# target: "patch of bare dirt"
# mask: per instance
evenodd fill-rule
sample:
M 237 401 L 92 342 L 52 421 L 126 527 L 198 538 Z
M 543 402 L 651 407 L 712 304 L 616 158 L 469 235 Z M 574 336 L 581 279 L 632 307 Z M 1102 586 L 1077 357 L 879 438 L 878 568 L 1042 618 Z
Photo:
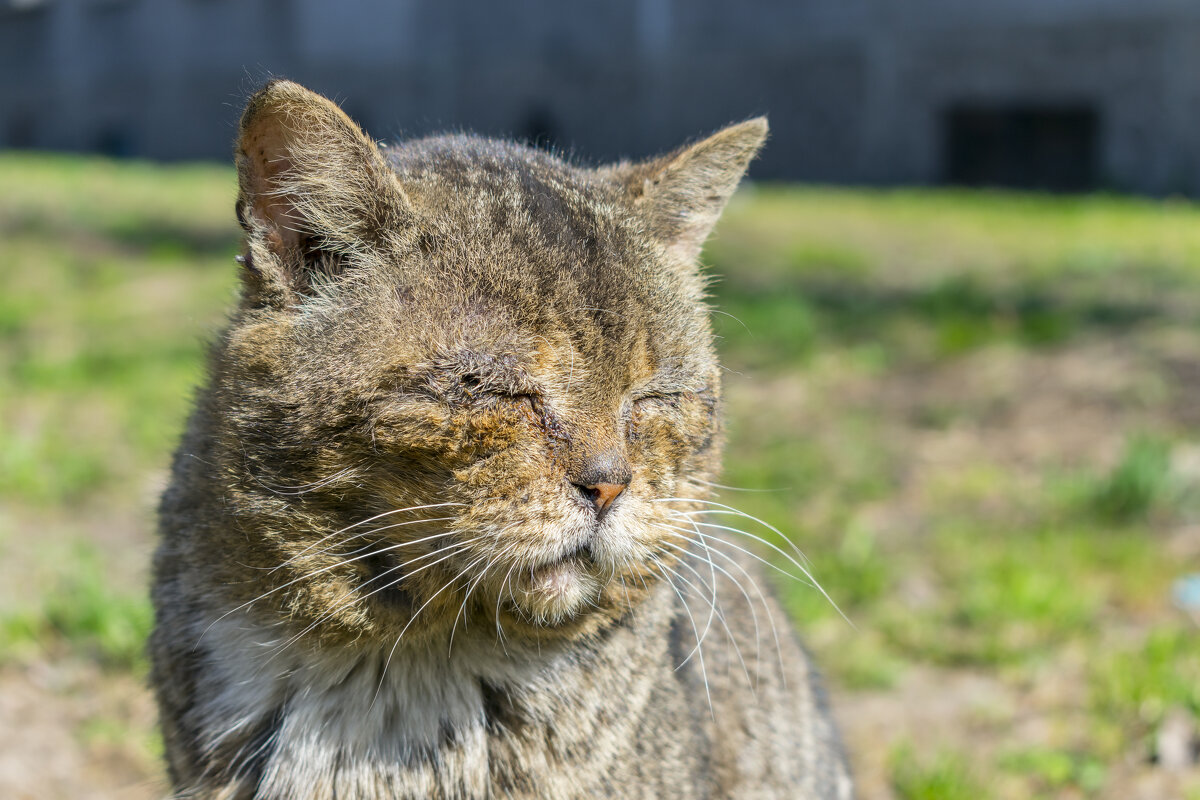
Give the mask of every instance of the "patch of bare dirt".
M 890 779 L 890 763 L 900 745 L 910 744 L 920 758 L 948 750 L 967 756 L 968 765 L 994 761 L 1000 753 L 1018 754 L 1043 748 L 1068 749 L 1080 738 L 1089 720 L 1078 710 L 1083 682 L 1077 668 L 1060 663 L 1038 675 L 1035 683 L 1019 686 L 982 671 L 911 667 L 897 685 L 887 690 L 836 693 L 833 704 L 853 766 L 860 800 L 897 800 Z M 1120 759 L 1105 765 L 1106 778 L 1096 800 L 1186 800 L 1200 790 L 1200 765 L 1173 770 L 1154 764 L 1143 750 L 1132 746 Z M 1002 777 L 986 789 L 1002 800 L 1022 800 L 1028 796 L 1028 784 L 1015 773 L 1007 780 Z M 1046 787 L 1047 796 L 1071 798 L 1081 796 L 1073 791 Z
M 9 666 L 0 672 L 0 797 L 16 800 L 140 800 L 165 796 L 166 787 L 155 759 L 149 752 L 155 714 L 150 694 L 140 682 L 130 676 L 102 674 L 96 667 L 81 662 L 38 662 Z
M 149 690 L 139 678 L 127 673 L 106 670 L 81 658 L 64 653 L 30 655 L 0 665 L 0 798 L 18 800 L 131 800 L 165 797 L 166 788 L 157 754 L 156 714 Z M 81 547 L 97 554 L 105 574 L 116 585 L 135 593 L 145 586 L 151 546 L 151 501 L 116 510 L 97 507 L 85 509 L 6 509 L 0 516 L 0 611 L 15 613 L 36 611 L 38 601 L 77 561 L 72 555 Z

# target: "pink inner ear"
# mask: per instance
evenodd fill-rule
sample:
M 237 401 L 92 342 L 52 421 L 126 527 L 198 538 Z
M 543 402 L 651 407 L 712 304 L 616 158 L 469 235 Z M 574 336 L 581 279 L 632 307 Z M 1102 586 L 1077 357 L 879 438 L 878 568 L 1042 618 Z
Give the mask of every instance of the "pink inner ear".
M 300 238 L 300 219 L 292 199 L 287 195 L 276 194 L 279 188 L 278 177 L 293 167 L 291 159 L 287 156 L 287 144 L 277 121 L 269 117 L 242 135 L 242 153 L 248 163 L 250 180 L 248 187 L 250 213 L 268 229 L 269 244 L 275 252 L 282 253 L 297 246 Z

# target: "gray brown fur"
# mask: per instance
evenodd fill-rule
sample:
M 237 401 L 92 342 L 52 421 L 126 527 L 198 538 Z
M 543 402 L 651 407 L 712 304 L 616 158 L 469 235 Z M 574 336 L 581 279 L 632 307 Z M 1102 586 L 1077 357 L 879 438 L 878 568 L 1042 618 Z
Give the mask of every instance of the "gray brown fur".
M 844 762 L 810 662 L 791 634 L 750 559 L 698 516 L 720 463 L 720 383 L 698 265 L 698 250 L 766 135 L 766 120 L 750 120 L 655 161 L 590 170 L 515 144 L 457 135 L 378 148 L 333 104 L 293 83 L 272 82 L 249 101 L 238 140 L 239 218 L 247 231 L 242 300 L 218 343 L 164 495 L 153 594 L 158 616 L 150 647 L 171 779 L 180 798 L 845 798 L 851 793 Z M 629 484 L 602 517 L 580 488 L 598 481 Z M 704 545 L 727 554 L 708 564 Z

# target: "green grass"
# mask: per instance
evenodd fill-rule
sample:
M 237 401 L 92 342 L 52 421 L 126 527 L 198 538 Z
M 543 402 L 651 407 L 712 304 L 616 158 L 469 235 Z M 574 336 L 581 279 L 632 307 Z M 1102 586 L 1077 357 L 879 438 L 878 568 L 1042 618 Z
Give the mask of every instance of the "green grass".
M 885 744 L 858 751 L 860 766 L 901 798 L 1120 796 L 1129 764 L 1149 766 L 1150 743 L 1168 708 L 1200 712 L 1200 636 L 1170 605 L 1170 580 L 1189 568 L 1170 542 L 1200 522 L 1192 495 L 1200 418 L 1193 413 L 1200 356 L 1200 210 L 1185 202 L 952 191 L 873 191 L 763 185 L 736 197 L 706 254 L 728 387 L 729 442 L 723 483 L 757 491 L 723 491 L 720 498 L 778 528 L 807 554 L 811 571 L 854 624 L 849 626 L 818 591 L 780 579 L 775 586 L 840 692 L 891 695 L 915 713 L 931 698 L 911 695 L 914 676 L 982 676 L 1022 699 L 1050 675 L 1078 688 L 1076 697 L 1027 701 L 1046 733 L 1038 741 L 970 719 L 934 738 L 923 729 L 888 730 Z M 65 157 L 0 154 L 0 272 L 0 497 L 9 544 L 44 535 L 48 555 L 30 556 L 38 547 L 5 548 L 6 567 L 32 589 L 0 604 L 0 660 L 73 656 L 96 661 L 111 673 L 144 670 L 141 643 L 151 620 L 142 584 L 123 578 L 131 547 L 144 554 L 149 524 L 115 536 L 112 515 L 151 507 L 202 367 L 203 350 L 235 293 L 234 174 L 222 167 L 168 167 Z M 123 739 L 126 731 L 96 723 L 83 739 Z M 786 548 L 776 533 L 747 521 L 748 530 Z
M 1107 475 L 1097 482 L 1089 498 L 1092 508 L 1100 518 L 1115 524 L 1126 523 L 1143 518 L 1168 495 L 1170 480 L 1170 444 L 1156 437 L 1136 436 L 1129 439 L 1121 458 Z
M 724 358 L 741 390 L 732 396 L 727 484 L 781 491 L 725 495 L 724 499 L 788 532 L 812 559 L 812 572 L 855 624 L 847 626 L 822 595 L 803 585 L 780 583 L 788 606 L 838 683 L 851 691 L 901 689 L 913 669 L 991 675 L 1017 692 L 1043 674 L 1069 673 L 1090 700 L 1038 710 L 1053 730 L 1079 728 L 1078 736 L 1035 743 L 981 733 L 970 755 L 949 756 L 928 744 L 885 766 L 898 797 L 981 797 L 984 787 L 1005 786 L 1005 797 L 1120 796 L 1122 778 L 1105 765 L 1130 756 L 1148 769 L 1151 736 L 1170 705 L 1195 711 L 1195 630 L 1182 628 L 1167 596 L 1171 577 L 1186 568 L 1166 549 L 1166 533 L 1196 518 L 1172 454 L 1194 448 L 1197 436 L 1183 393 L 1174 398 L 1173 352 L 1200 346 L 1200 215 L 1192 205 L 1110 197 L 1062 198 L 995 193 L 764 188 L 736 202 L 706 254 L 716 275 L 715 305 L 737 318 L 716 317 Z M 1009 454 L 1024 431 L 1003 426 L 1070 388 L 1050 369 L 1046 385 L 1021 386 L 1020 373 L 1062 361 L 1063 368 L 1128 377 L 1125 388 L 1061 403 L 1061 434 L 1052 420 L 1023 435 L 1041 437 L 1046 457 Z M 954 466 L 913 468 L 921 443 L 958 438 L 966 451 Z M 974 383 L 989 376 L 975 365 L 1008 363 L 1015 374 L 996 390 Z M 1093 411 L 1105 403 L 1088 430 L 1073 431 L 1073 416 Z M 1120 644 L 1114 631 L 1140 630 L 1140 646 Z
M 1037 796 L 1053 796 L 1060 793 L 1075 792 L 1090 795 L 1102 788 L 1105 782 L 1106 770 L 1102 761 L 1091 755 L 1044 748 L 1030 748 L 1018 750 L 1004 756 L 1000 761 L 1001 768 L 1021 775 L 1030 776 Z
M 231 259 L 237 244 L 236 225 L 230 221 L 230 173 L 211 167 L 164 170 L 152 166 L 54 157 L 0 156 L 0 183 L 12 189 L 0 193 L 0 230 L 5 238 L 4 292 L 0 294 L 0 438 L 7 444 L 0 453 L 0 497 L 31 504 L 82 503 L 129 486 L 148 470 L 160 466 L 184 415 L 190 391 L 198 380 L 203 341 L 217 323 L 232 292 Z
M 1108 719 L 1124 722 L 1134 731 L 1146 733 L 1155 729 L 1169 709 L 1176 707 L 1200 716 L 1200 640 L 1194 628 L 1164 626 L 1152 630 L 1138 643 L 1115 648 L 1094 664 L 1091 675 L 1092 703 L 1098 714 Z
M 104 559 L 94 548 L 79 543 L 44 576 L 44 592 L 22 605 L 8 609 L 0 620 L 0 661 L 36 657 L 54 657 L 68 649 L 109 669 L 142 671 L 144 667 L 144 644 L 151 627 L 152 615 L 143 586 L 121 586 L 112 581 Z
M 718 331 L 727 338 L 726 352 L 758 368 L 791 366 L 824 348 L 854 344 L 878 347 L 891 361 L 937 360 L 1005 341 L 1032 348 L 1052 347 L 1089 332 L 1119 333 L 1153 321 L 1163 310 L 1162 298 L 1194 284 L 1194 266 L 1200 259 L 1200 233 L 1195 228 L 1196 211 L 1191 205 L 1102 196 L 1063 199 L 1037 195 L 951 191 L 795 189 L 769 185 L 733 205 L 707 251 L 721 308 L 745 324 L 718 319 Z M 1191 301 L 1171 312 L 1195 321 L 1198 307 Z
M 898 800 L 984 800 L 990 795 L 975 777 L 966 760 L 961 754 L 943 751 L 926 760 L 920 760 L 907 744 L 894 751 L 891 760 L 891 784 Z

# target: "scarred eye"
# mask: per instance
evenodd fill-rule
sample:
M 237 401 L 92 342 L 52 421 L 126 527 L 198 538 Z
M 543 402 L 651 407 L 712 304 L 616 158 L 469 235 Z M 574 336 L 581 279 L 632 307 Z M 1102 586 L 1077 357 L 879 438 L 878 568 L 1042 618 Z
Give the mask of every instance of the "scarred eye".
M 523 406 L 527 407 L 531 410 L 535 410 L 539 401 L 538 397 L 532 394 L 526 393 L 518 394 L 497 395 L 501 401 Z
M 499 391 L 474 392 L 471 397 L 473 404 L 482 409 L 491 409 L 495 410 L 510 409 L 528 413 L 536 412 L 540 402 L 540 397 L 532 393 L 511 393 Z
M 461 390 L 466 399 L 477 403 L 492 404 L 502 402 L 513 402 L 532 406 L 538 397 L 534 392 L 514 390 L 502 382 L 483 376 L 472 374 L 466 374 L 461 377 Z

